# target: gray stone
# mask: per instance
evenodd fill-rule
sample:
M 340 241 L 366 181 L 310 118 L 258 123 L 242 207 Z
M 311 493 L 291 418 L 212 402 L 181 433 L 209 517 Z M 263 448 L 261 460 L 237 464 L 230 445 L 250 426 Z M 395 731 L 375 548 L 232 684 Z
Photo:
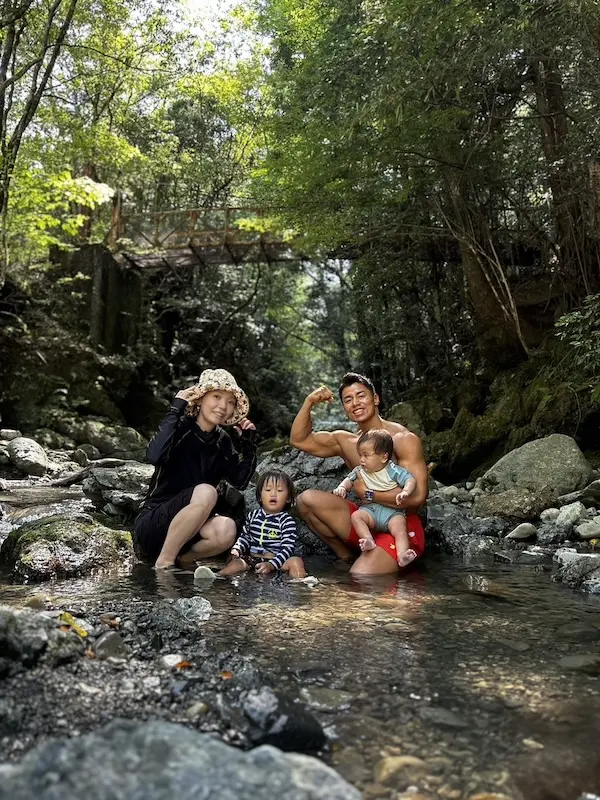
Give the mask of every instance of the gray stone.
M 22 433 L 20 431 L 13 429 L 8 429 L 0 429 L 0 440 L 11 441 L 17 438 L 22 437 Z
M 472 537 L 464 544 L 463 555 L 464 562 L 468 564 L 481 562 L 492 558 L 498 546 L 497 540 L 489 537 Z
M 576 527 L 576 532 L 579 538 L 583 540 L 600 539 L 600 520 L 598 523 L 595 520 L 582 523 Z
M 577 501 L 577 502 L 563 506 L 560 510 L 559 514 L 556 520 L 556 525 L 570 526 L 574 526 L 587 517 L 586 507 L 581 502 Z
M 92 467 L 83 482 L 83 491 L 92 501 L 98 510 L 106 510 L 109 505 L 116 514 L 136 514 L 140 503 L 144 497 L 154 470 L 152 465 L 131 461 L 117 467 Z
M 544 522 L 548 522 L 553 521 L 557 519 L 560 513 L 560 508 L 549 508 L 544 510 L 540 514 L 540 520 Z
M 301 698 L 305 701 L 308 707 L 314 710 L 324 712 L 331 712 L 349 708 L 354 696 L 351 693 L 340 690 L 325 687 L 309 686 L 301 689 L 300 694 Z
M 342 779 L 335 771 L 316 759 L 304 755 L 283 753 L 274 747 L 264 746 L 246 752 L 229 746 L 210 735 L 202 734 L 179 725 L 157 721 L 142 723 L 119 719 L 98 732 L 74 738 L 51 741 L 37 747 L 18 764 L 0 766 L 0 781 L 2 796 L 14 800 L 57 800 L 80 800 L 82 793 L 90 800 L 131 800 L 135 798 L 151 798 L 155 800 L 198 800 L 203 797 L 221 800 L 273 800 L 280 797 L 289 800 L 360 800 L 360 792 Z
M 564 549 L 559 549 L 553 558 L 560 566 L 553 578 L 556 582 L 561 582 L 573 588 L 581 588 L 584 581 L 600 579 L 600 554 L 581 554 L 572 550 Z
M 210 618 L 212 607 L 209 601 L 197 595 L 190 598 L 183 598 L 164 600 L 158 603 L 155 607 L 153 618 L 154 627 L 167 632 L 171 632 L 175 635 L 185 631 L 197 631 L 199 626 Z
M 7 449 L 13 464 L 20 470 L 28 475 L 37 476 L 43 476 L 46 472 L 48 468 L 48 459 L 45 450 L 35 440 L 24 437 L 17 437 L 10 441 Z
M 462 729 L 470 727 L 466 721 L 450 710 L 442 707 L 426 706 L 419 709 L 419 716 L 424 720 L 440 726 L 455 729 Z
M 395 404 L 390 408 L 386 410 L 385 416 L 387 420 L 398 422 L 423 439 L 425 433 L 423 422 L 419 413 L 411 403 L 405 402 L 400 402 Z
M 128 650 L 122 638 L 118 632 L 114 630 L 109 630 L 102 634 L 96 641 L 93 648 L 97 658 L 101 660 L 111 658 L 125 659 L 128 655 Z
M 544 522 L 537 528 L 537 540 L 540 545 L 546 545 L 559 544 L 567 540 L 571 534 L 572 530 L 572 525 L 560 525 L 557 520 L 553 522 Z
M 250 735 L 253 742 L 261 744 L 273 744 L 285 751 L 318 751 L 326 744 L 326 738 L 320 723 L 306 710 L 283 695 L 276 693 L 269 687 L 265 686 L 257 690 L 249 690 L 243 702 L 243 712 L 252 724 Z
M 600 502 L 600 479 L 595 479 L 582 490 L 573 492 L 558 498 L 562 505 L 566 505 L 578 501 L 582 502 L 586 507 L 597 506 Z
M 86 514 L 85 519 L 63 515 L 56 515 L 29 522 L 10 532 L 0 549 L 0 565 L 10 570 L 14 579 L 22 581 L 41 581 L 58 577 L 68 577 L 84 575 L 96 569 L 124 563 L 134 555 L 129 532 L 110 529 L 96 522 L 89 522 Z
M 567 656 L 560 659 L 558 663 L 561 668 L 571 671 L 577 671 L 584 672 L 591 675 L 600 675 L 600 653 L 592 653 L 588 654 L 579 654 Z
M 523 486 L 481 495 L 476 498 L 472 510 L 473 516 L 481 517 L 500 516 L 515 519 L 533 520 L 538 518 L 541 512 L 556 500 L 555 496 L 545 488 L 537 488 L 533 489 Z
M 471 502 L 473 499 L 470 492 L 460 487 L 454 486 L 448 486 L 443 488 L 439 491 L 439 495 L 443 500 L 461 502 L 459 503 Z
M 529 442 L 505 455 L 490 469 L 483 475 L 483 482 L 494 487 L 494 491 L 503 491 L 517 487 L 524 487 L 536 491 L 545 490 L 561 495 L 584 488 L 591 479 L 592 469 L 574 439 L 562 434 L 553 434 L 547 437 Z
M 63 631 L 60 627 L 60 620 L 45 613 L 40 613 L 30 609 L 21 610 L 0 606 L 0 678 L 9 675 L 23 667 L 32 667 L 42 659 L 52 665 L 71 660 L 82 653 L 84 648 L 80 637 L 72 631 Z
M 536 527 L 530 523 L 523 523 L 519 525 L 506 535 L 505 539 L 522 540 L 529 539 L 535 537 L 537 533 Z

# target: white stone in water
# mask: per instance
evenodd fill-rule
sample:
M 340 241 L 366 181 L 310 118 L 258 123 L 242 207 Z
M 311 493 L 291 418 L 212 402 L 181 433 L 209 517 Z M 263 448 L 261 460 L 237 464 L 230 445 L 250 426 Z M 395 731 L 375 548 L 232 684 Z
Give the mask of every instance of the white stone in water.
M 535 537 L 537 533 L 536 527 L 531 523 L 523 523 L 519 525 L 506 535 L 505 539 L 523 540 Z
M 540 521 L 546 522 L 553 521 L 557 519 L 560 513 L 560 509 L 556 508 L 549 508 L 541 512 L 540 517 Z
M 576 531 L 580 539 L 587 540 L 600 538 L 600 519 L 598 523 L 591 521 L 585 522 L 577 526 Z
M 587 511 L 583 503 L 578 501 L 562 507 L 556 520 L 556 524 L 565 526 L 569 525 L 573 526 L 587 518 Z

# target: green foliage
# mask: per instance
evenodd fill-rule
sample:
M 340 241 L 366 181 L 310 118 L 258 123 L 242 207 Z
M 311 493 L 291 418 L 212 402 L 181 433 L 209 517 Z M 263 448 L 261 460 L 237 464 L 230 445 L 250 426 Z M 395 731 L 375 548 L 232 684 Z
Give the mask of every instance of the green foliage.
M 566 344 L 570 351 L 570 358 L 577 372 L 591 379 L 600 380 L 600 294 L 586 296 L 581 308 L 560 317 L 556 323 L 557 330 L 556 335 L 558 339 Z

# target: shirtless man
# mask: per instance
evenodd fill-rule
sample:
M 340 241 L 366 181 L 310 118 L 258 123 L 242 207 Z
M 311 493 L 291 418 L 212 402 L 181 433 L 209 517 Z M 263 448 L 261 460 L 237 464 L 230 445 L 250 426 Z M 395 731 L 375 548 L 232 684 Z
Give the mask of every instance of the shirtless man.
M 400 424 L 381 419 L 378 410 L 380 400 L 370 379 L 356 373 L 347 373 L 342 379 L 339 394 L 347 418 L 358 424 L 361 431 L 377 428 L 386 430 L 393 436 L 395 461 L 415 477 L 417 484 L 411 495 L 402 501 L 401 507 L 406 509 L 410 547 L 421 557 L 424 549 L 424 534 L 421 522 L 416 513 L 426 500 L 428 489 L 428 473 L 419 437 Z M 357 507 L 348 500 L 325 491 L 308 489 L 297 498 L 297 506 L 301 517 L 309 526 L 341 559 L 352 560 L 359 551 L 358 537 L 351 524 L 351 514 Z M 289 440 L 293 447 L 321 458 L 341 456 L 351 470 L 358 465 L 357 434 L 342 430 L 331 432 L 312 432 L 311 408 L 322 402 L 331 402 L 334 396 L 329 388 L 322 386 L 307 396 L 293 423 Z M 392 573 L 399 569 L 396 558 L 394 537 L 388 533 L 375 533 L 374 537 L 377 547 L 358 556 L 351 569 L 352 574 L 374 575 Z M 396 499 L 397 491 L 393 489 L 385 492 L 376 491 L 370 500 L 397 509 Z M 365 485 L 359 478 L 354 485 L 354 490 L 361 499 L 365 499 Z

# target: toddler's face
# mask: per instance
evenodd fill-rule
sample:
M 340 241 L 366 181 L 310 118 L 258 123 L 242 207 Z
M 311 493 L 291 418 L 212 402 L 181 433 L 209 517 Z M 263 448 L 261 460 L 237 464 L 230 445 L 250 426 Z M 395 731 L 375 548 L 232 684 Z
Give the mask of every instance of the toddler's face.
M 358 451 L 361 467 L 370 472 L 376 472 L 383 469 L 388 460 L 388 456 L 385 454 L 380 454 L 375 452 L 375 447 L 373 443 L 368 442 L 359 446 Z
M 261 504 L 264 510 L 268 513 L 278 513 L 284 509 L 289 499 L 288 491 L 286 485 L 281 481 L 268 479 L 263 486 L 261 492 Z

